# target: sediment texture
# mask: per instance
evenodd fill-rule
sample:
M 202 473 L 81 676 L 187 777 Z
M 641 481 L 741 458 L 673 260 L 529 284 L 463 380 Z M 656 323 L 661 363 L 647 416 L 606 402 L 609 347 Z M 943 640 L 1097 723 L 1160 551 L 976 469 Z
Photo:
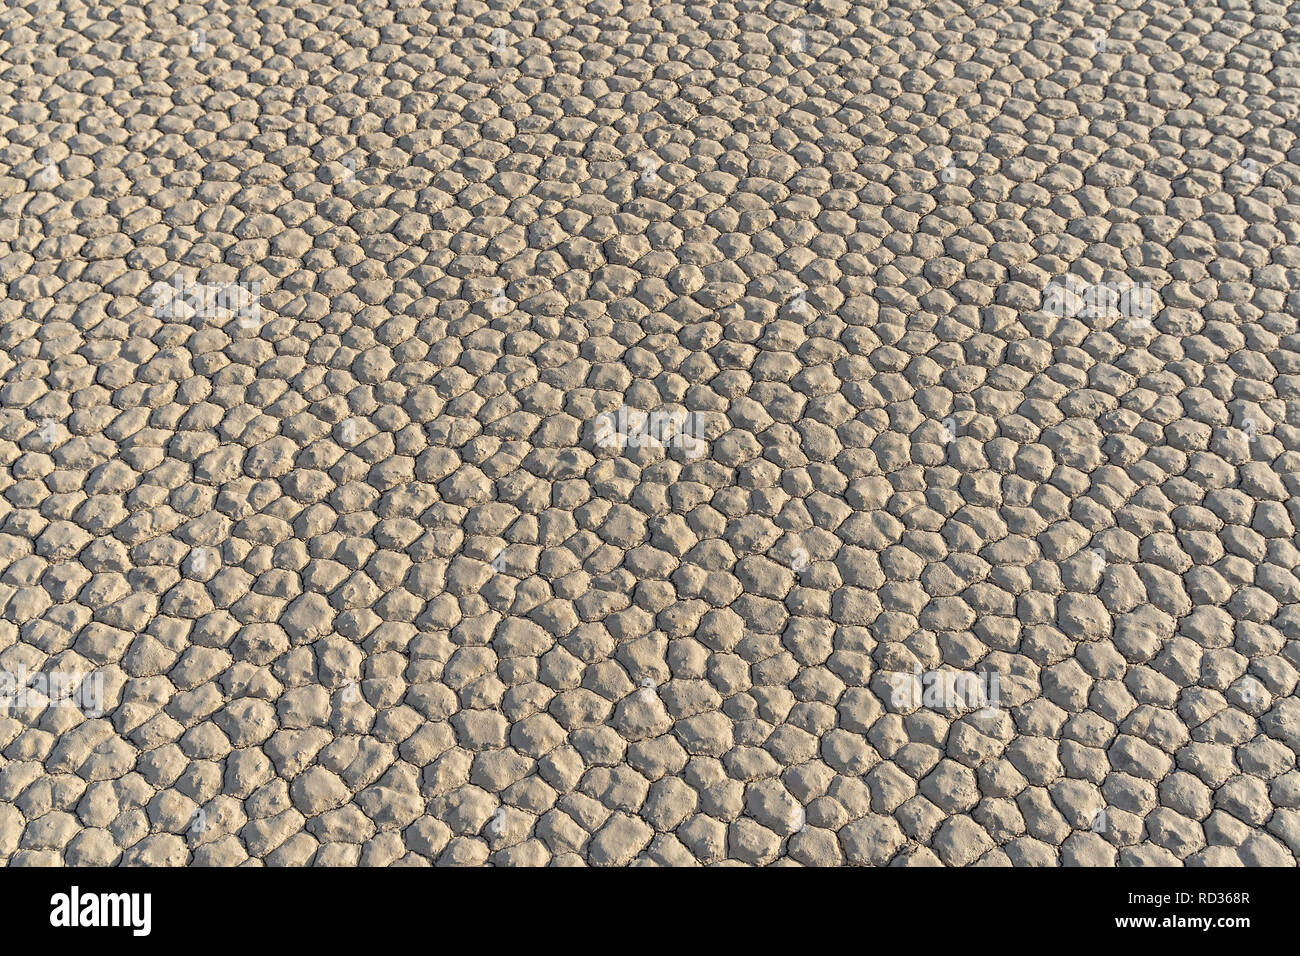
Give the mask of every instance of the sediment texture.
M 1300 430 L 1299 6 L 1266 0 L 1086 2 L 539 3 L 453 2 L 110 4 L 11 2 L 0 14 L 0 663 L 5 673 L 100 675 L 104 711 L 29 701 L 0 711 L 0 858 L 11 864 L 454 864 L 1293 865 L 1300 846 L 1300 617 L 1295 494 Z M 1094 286 L 1149 286 L 1157 302 L 1149 317 L 1070 301 L 1044 308 L 1045 290 L 1065 280 Z M 597 435 L 597 418 L 619 408 L 691 412 L 694 445 L 664 434 Z M 973 699 L 913 699 L 897 678 L 971 674 L 988 691 Z M 229 291 L 222 308 L 189 293 L 196 287 Z

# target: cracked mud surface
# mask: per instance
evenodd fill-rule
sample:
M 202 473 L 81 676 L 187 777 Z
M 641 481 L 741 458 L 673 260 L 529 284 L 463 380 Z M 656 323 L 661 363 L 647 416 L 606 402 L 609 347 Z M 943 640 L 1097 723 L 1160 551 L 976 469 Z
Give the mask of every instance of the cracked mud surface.
M 1300 150 L 1300 6 L 1271 2 L 774 3 L 454 2 L 97 5 L 64 0 L 6 6 L 0 30 L 0 671 L 101 681 L 100 708 L 28 698 L 0 710 L 0 859 L 11 865 L 460 864 L 1293 865 L 1300 848 L 1300 591 L 1296 493 L 1300 443 Z M 691 414 L 691 442 L 600 433 L 599 421 L 620 408 Z M 913 699 L 897 678 L 940 671 L 999 681 L 992 700 Z M 1134 284 L 1155 294 L 1150 316 L 1088 306 L 1081 288 Z M 194 288 L 245 291 L 255 309 L 184 298 Z M 1044 307 L 1050 285 L 1069 282 L 1065 306 Z

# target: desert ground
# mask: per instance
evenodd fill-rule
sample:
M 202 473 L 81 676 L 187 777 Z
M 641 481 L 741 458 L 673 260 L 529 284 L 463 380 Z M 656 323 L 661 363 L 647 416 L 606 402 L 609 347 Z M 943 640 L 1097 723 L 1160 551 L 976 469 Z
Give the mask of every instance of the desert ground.
M 1300 502 L 1300 4 L 1268 0 L 671 2 L 456 0 L 157 3 L 11 0 L 0 9 L 0 858 L 9 866 L 688 866 L 1295 866 L 1300 847 Z

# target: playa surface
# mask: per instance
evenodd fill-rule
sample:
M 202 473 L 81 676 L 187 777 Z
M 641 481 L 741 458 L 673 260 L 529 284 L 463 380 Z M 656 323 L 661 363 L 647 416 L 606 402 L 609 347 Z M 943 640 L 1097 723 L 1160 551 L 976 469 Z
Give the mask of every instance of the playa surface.
M 0 12 L 0 859 L 16 865 L 1293 865 L 1300 848 L 1300 502 L 1300 147 L 1300 28 L 1295 5 L 1258 0 L 1211 2 L 593 2 L 15 3 Z

